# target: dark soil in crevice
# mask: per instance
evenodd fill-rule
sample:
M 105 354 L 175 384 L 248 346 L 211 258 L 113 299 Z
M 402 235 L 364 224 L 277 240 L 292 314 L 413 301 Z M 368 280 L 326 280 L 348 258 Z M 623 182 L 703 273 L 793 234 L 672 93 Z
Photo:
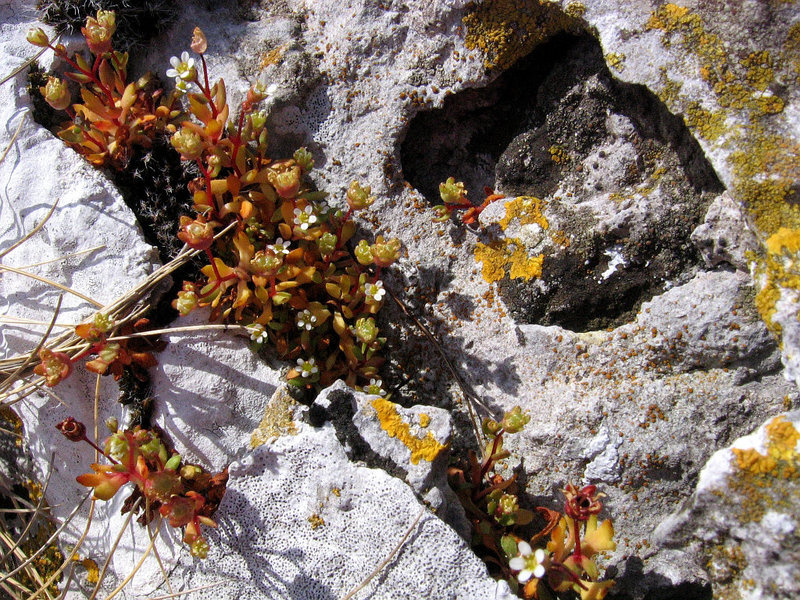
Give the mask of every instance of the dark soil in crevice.
M 483 199 L 483 186 L 499 189 L 508 196 L 533 196 L 545 200 L 545 217 L 570 239 L 569 246 L 545 248 L 542 276 L 534 279 L 510 279 L 507 274 L 498 287 L 511 315 L 519 322 L 562 326 L 577 332 L 612 327 L 632 321 L 642 303 L 693 276 L 702 268 L 701 256 L 690 240 L 691 232 L 701 223 L 710 200 L 725 189 L 680 116 L 672 115 L 654 94 L 643 86 L 624 83 L 614 78 L 607 68 L 599 42 L 590 36 L 559 35 L 542 45 L 484 88 L 464 90 L 447 98 L 443 108 L 420 113 L 413 118 L 400 150 L 404 177 L 434 205 L 441 203 L 437 185 L 449 177 L 464 181 L 474 204 Z M 605 224 L 614 219 L 606 214 L 602 225 L 589 206 L 599 199 L 621 211 L 634 206 L 632 224 L 609 229 Z M 607 272 L 615 254 L 625 258 L 624 267 Z

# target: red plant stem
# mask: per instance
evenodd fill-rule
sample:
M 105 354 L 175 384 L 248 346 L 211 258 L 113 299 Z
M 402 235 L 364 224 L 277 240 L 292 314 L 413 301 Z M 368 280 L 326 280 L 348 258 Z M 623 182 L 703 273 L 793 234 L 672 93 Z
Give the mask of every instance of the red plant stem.
M 106 346 L 106 341 L 104 340 L 101 342 L 92 344 L 89 348 L 78 354 L 70 359 L 73 364 L 77 361 L 90 354 L 98 353 L 100 351 Z
M 236 274 L 231 274 L 222 278 L 216 265 L 213 255 L 209 249 L 205 249 L 208 258 L 216 277 L 213 287 L 207 292 L 198 296 L 201 298 L 207 297 L 216 291 L 222 283 L 236 278 Z
M 206 169 L 199 157 L 196 162 L 205 180 L 205 190 L 207 198 L 208 205 L 214 209 L 216 213 L 220 212 L 219 208 L 216 204 L 216 201 L 211 191 L 211 178 L 210 171 Z
M 245 113 L 246 103 L 243 103 L 239 118 L 237 133 L 236 137 L 232 140 L 233 144 L 232 151 L 232 162 L 234 170 L 237 176 L 241 176 L 242 174 L 237 164 L 237 156 L 239 149 L 242 145 L 242 132 Z
M 212 112 L 212 118 L 216 118 L 219 112 L 211 96 L 211 92 L 210 87 L 207 66 L 207 64 L 203 55 L 201 54 L 200 56 L 203 68 L 205 87 L 203 90 L 203 92 L 209 102 Z
M 493 441 L 491 452 L 482 466 L 480 475 L 482 479 L 490 469 L 494 461 L 490 458 L 495 454 L 502 439 L 502 436 L 505 430 L 501 428 L 495 437 Z
M 581 548 L 581 544 L 580 540 L 578 520 L 574 518 L 573 522 L 575 542 L 575 546 L 574 550 L 573 555 L 580 566 L 581 563 L 582 553 Z
M 71 66 L 77 70 L 82 74 L 90 78 L 92 82 L 100 88 L 112 104 L 113 105 L 115 101 L 111 92 L 99 79 L 93 71 L 87 71 L 79 66 L 76 62 L 69 58 L 66 52 L 59 51 L 56 47 L 48 44 L 48 48 L 54 51 L 55 54 L 67 62 Z
M 272 298 L 277 294 L 276 284 L 276 280 L 274 276 L 270 278 L 270 284 L 269 297 Z

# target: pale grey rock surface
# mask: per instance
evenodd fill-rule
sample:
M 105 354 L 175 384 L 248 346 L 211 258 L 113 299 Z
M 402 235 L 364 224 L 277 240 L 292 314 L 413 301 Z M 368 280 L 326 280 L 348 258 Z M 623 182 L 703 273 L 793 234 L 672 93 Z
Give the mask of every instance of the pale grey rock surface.
M 771 419 L 752 433 L 734 441 L 732 445 L 716 452 L 701 472 L 695 492 L 678 512 L 660 525 L 656 533 L 661 542 L 678 547 L 693 547 L 702 563 L 707 565 L 716 597 L 759 598 L 794 598 L 799 593 L 798 576 L 797 514 L 800 497 L 796 476 L 799 450 L 797 428 L 800 423 L 800 413 L 795 411 Z M 768 431 L 777 425 L 782 429 Z
M 339 599 L 361 582 L 395 547 L 423 508 L 408 485 L 378 469 L 371 469 L 351 462 L 338 441 L 332 424 L 316 429 L 300 423 L 296 435 L 281 436 L 273 443 L 260 446 L 242 460 L 231 465 L 228 490 L 216 516 L 220 528 L 208 534 L 212 548 L 206 561 L 215 567 L 191 573 L 192 586 L 222 581 L 222 586 L 195 594 L 203 598 L 284 598 Z M 401 550 L 361 594 L 383 598 L 513 598 L 505 583 L 486 578 L 485 567 L 453 529 L 426 511 Z

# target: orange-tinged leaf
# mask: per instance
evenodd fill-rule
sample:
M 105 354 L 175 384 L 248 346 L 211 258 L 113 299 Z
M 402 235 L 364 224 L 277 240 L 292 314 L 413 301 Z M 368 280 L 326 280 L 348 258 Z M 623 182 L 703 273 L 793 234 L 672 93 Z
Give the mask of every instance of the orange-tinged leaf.
M 233 196 L 239 195 L 241 187 L 241 183 L 239 177 L 235 174 L 231 174 L 226 178 L 227 188 Z
M 239 215 L 245 220 L 250 218 L 253 214 L 255 210 L 254 205 L 249 201 L 245 200 L 241 202 L 239 210 Z
M 127 112 L 134 103 L 136 99 L 136 93 L 135 84 L 131 83 L 126 87 L 122 97 L 120 101 L 120 105 L 122 109 L 123 113 L 128 113 Z
M 114 88 L 115 86 L 116 75 L 113 69 L 107 60 L 103 59 L 100 64 L 98 73 L 100 80 L 106 87 L 110 88 Z
M 200 121 L 206 124 L 212 120 L 212 112 L 208 104 L 206 98 L 201 94 L 194 93 L 186 95 L 188 96 L 190 109 L 191 113 L 195 115 Z

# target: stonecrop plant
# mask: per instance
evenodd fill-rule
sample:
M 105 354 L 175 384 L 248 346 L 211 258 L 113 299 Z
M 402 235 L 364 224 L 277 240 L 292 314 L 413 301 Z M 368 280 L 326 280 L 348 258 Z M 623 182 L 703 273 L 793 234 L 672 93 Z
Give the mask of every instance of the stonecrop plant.
M 171 527 L 184 527 L 183 541 L 188 545 L 193 556 L 205 558 L 210 547 L 201 532 L 201 526 L 217 527 L 211 518 L 223 496 L 227 481 L 227 470 L 213 476 L 197 465 L 183 464 L 180 454 L 168 452 L 167 447 L 155 432 L 137 427 L 131 430 L 119 430 L 114 419 L 107 421 L 111 433 L 101 448 L 87 438 L 85 425 L 70 417 L 56 426 L 72 442 L 86 441 L 112 464 L 91 464 L 92 471 L 76 478 L 80 484 L 93 488 L 95 500 L 109 500 L 126 484 L 131 483 L 135 487 L 123 506 L 123 513 L 135 509 L 141 512 L 139 522 L 145 526 L 158 514 L 167 519 Z
M 595 561 L 598 554 L 616 547 L 612 522 L 608 519 L 598 524 L 597 514 L 602 510 L 601 496 L 592 484 L 579 489 L 569 483 L 564 491 L 566 498 L 563 514 L 545 507 L 537 507 L 532 511 L 520 507 L 515 474 L 507 479 L 495 471 L 498 462 L 510 457 L 510 453 L 503 448 L 504 435 L 519 433 L 531 418 L 515 406 L 499 423 L 489 418 L 483 420 L 483 432 L 489 440 L 480 458 L 470 450 L 466 467 L 451 467 L 448 474 L 451 487 L 455 490 L 473 526 L 473 546 L 495 575 L 504 579 L 521 598 L 547 600 L 563 594 L 578 594 L 582 600 L 598 600 L 604 598 L 614 580 L 600 580 L 600 571 Z M 537 514 L 546 522 L 543 528 L 526 541 L 521 535 L 520 530 L 533 523 Z
M 165 95 L 152 75 L 146 75 L 134 82 L 127 82 L 128 54 L 115 51 L 112 45 L 112 37 L 116 29 L 115 12 L 99 10 L 96 17 L 89 17 L 81 30 L 91 54 L 88 58 L 79 52 L 70 58 L 63 44 L 54 45 L 41 28 L 30 29 L 27 40 L 37 47 L 49 48 L 73 70 L 65 73 L 66 78 L 78 84 L 80 101 L 74 103 L 69 84 L 65 79 L 52 75 L 40 90 L 47 103 L 56 110 L 65 112 L 68 117 L 56 133 L 62 140 L 96 166 L 109 166 L 116 169 L 123 169 L 131 157 L 134 146 L 149 148 L 157 135 L 176 131 L 176 124 L 185 118 L 180 99 L 180 90 Z
M 192 119 L 183 121 L 170 140 L 184 161 L 194 161 L 202 175 L 191 184 L 196 215 L 181 217 L 179 238 L 189 246 L 205 252 L 209 263 L 202 271 L 206 281 L 186 282 L 173 304 L 182 316 L 199 307 L 211 307 L 211 318 L 246 325 L 256 351 L 268 343 L 280 358 L 294 362 L 287 377 L 290 384 L 302 387 L 324 387 L 341 378 L 352 387 L 365 387 L 376 377 L 383 359 L 379 353 L 384 343 L 375 320 L 387 293 L 380 278 L 381 270 L 400 258 L 400 242 L 378 236 L 372 245 L 362 239 L 351 252 L 347 245 L 357 231 L 352 213 L 368 208 L 375 200 L 370 188 L 353 181 L 346 193 L 347 212 L 329 207 L 325 202 L 326 193 L 312 189 L 306 178 L 314 163 L 311 153 L 300 147 L 290 159 L 273 160 L 267 156 L 266 114 L 254 107 L 272 91 L 262 80 L 250 88 L 237 117 L 231 117 L 223 79 L 211 85 L 204 55 L 208 44 L 201 30 L 196 27 L 191 45 L 199 61 L 184 52 L 173 60 L 168 75 L 175 78 L 177 88 L 185 93 Z
M 497 194 L 489 187 L 483 188 L 487 198 L 479 205 L 473 205 L 467 198 L 467 192 L 463 182 L 456 182 L 452 176 L 438 186 L 443 203 L 434 207 L 435 216 L 433 221 L 442 222 L 449 220 L 452 215 L 458 211 L 465 211 L 460 216 L 460 220 L 466 225 L 472 225 L 477 223 L 480 214 L 490 203 L 506 197 L 502 194 Z

